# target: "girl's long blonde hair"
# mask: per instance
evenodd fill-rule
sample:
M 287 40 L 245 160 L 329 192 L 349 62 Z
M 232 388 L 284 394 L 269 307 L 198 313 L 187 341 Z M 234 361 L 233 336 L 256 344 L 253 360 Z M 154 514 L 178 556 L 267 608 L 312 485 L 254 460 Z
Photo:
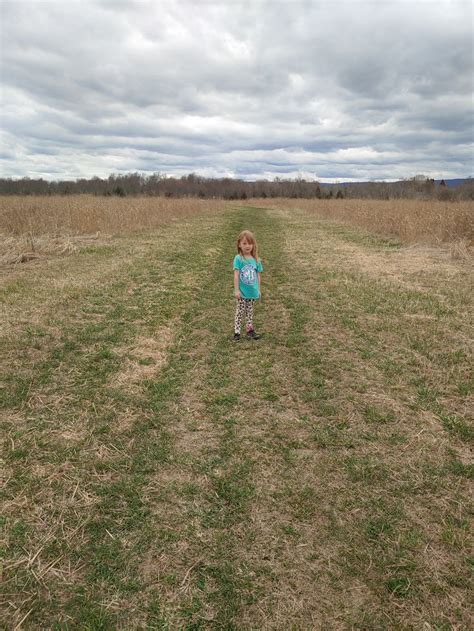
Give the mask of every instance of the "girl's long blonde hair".
M 237 250 L 240 256 L 243 256 L 240 246 L 241 241 L 245 238 L 252 246 L 251 254 L 257 263 L 259 261 L 257 253 L 257 245 L 256 240 L 252 232 L 247 230 L 243 230 L 238 236 L 237 241 Z

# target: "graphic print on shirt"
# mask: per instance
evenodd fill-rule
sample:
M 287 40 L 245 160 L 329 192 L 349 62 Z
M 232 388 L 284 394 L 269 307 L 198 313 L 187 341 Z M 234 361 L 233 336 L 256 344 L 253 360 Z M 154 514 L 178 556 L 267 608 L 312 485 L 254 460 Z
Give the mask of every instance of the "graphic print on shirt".
M 251 265 L 245 265 L 240 272 L 240 279 L 244 285 L 254 285 L 257 279 L 256 272 L 255 268 Z

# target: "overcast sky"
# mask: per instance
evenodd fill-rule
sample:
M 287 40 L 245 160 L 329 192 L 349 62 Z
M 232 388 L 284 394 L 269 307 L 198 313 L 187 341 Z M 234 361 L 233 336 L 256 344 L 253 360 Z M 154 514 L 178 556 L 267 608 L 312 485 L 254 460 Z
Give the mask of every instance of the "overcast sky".
M 183 0 L 0 0 L 1 12 L 2 145 L 1 176 L 11 177 L 78 178 L 134 171 L 182 175 L 192 172 L 206 176 L 228 176 L 245 179 L 302 177 L 324 181 L 396 179 L 422 174 L 436 178 L 466 177 L 473 175 L 473 6 L 470 0 L 315 0 L 229 1 Z

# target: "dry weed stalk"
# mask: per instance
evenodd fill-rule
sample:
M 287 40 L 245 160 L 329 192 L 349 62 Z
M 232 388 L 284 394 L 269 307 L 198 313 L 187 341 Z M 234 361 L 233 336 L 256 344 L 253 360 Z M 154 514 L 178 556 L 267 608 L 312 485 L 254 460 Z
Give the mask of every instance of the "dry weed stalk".
M 451 244 L 450 253 L 452 259 L 459 260 L 468 260 L 472 255 L 474 243 L 474 240 L 469 240 L 464 238 L 456 241 Z

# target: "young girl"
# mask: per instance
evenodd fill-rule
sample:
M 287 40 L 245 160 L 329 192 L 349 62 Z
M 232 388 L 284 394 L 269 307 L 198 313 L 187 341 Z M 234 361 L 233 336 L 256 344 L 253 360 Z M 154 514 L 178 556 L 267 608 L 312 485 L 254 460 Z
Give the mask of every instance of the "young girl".
M 261 296 L 260 287 L 260 276 L 263 269 L 261 261 L 257 255 L 257 244 L 254 236 L 249 230 L 244 230 L 238 235 L 237 242 L 237 248 L 238 252 L 233 261 L 235 297 L 237 301 L 236 306 L 234 334 L 234 341 L 239 341 L 241 324 L 243 314 L 245 313 L 247 338 L 256 340 L 260 337 L 254 330 L 252 321 L 253 317 L 253 309 L 255 301 Z

